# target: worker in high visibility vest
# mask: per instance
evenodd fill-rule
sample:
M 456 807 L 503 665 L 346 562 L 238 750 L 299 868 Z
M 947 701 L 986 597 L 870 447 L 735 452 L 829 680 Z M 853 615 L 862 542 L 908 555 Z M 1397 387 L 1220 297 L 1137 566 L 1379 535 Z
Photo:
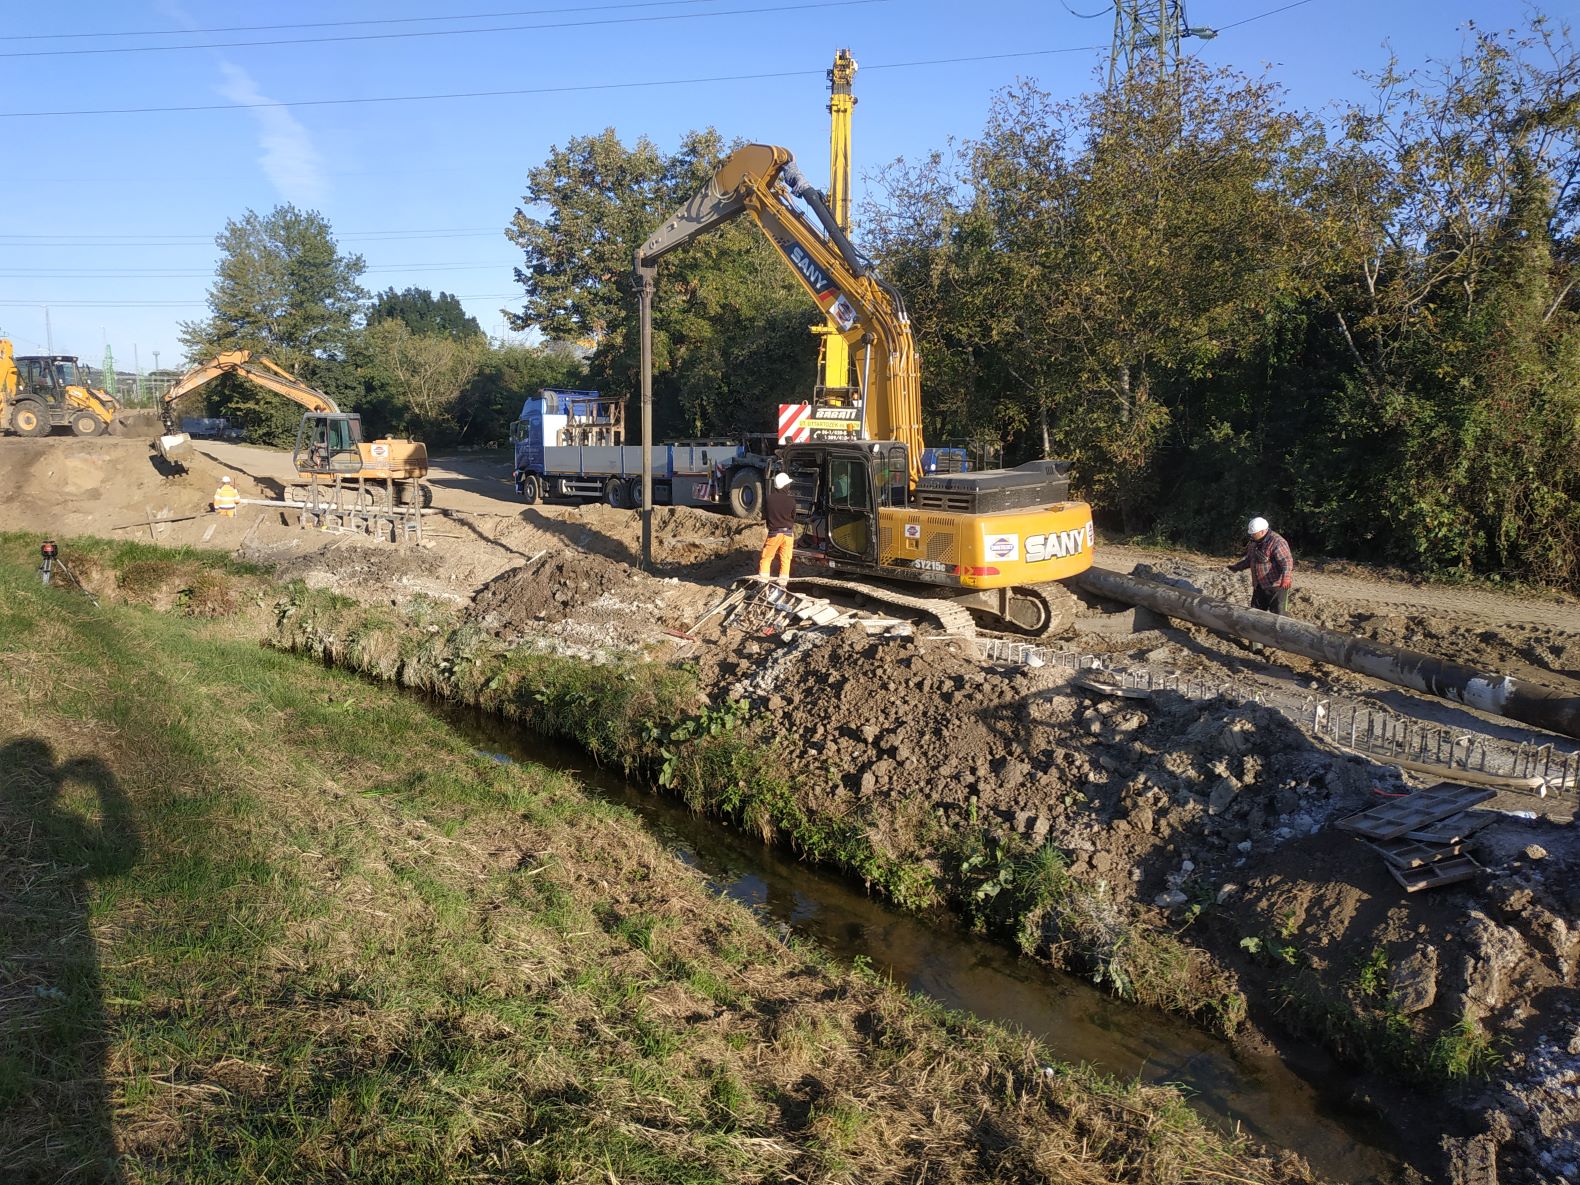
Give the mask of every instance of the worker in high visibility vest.
M 222 477 L 222 484 L 215 492 L 213 498 L 213 507 L 218 514 L 225 517 L 234 517 L 241 498 L 233 485 L 231 477 L 227 475 Z

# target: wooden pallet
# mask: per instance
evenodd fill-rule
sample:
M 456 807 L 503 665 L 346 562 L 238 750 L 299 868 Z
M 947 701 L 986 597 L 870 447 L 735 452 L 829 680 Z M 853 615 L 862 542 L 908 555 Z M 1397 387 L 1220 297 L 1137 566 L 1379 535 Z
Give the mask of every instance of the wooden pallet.
M 1389 840 L 1413 831 L 1424 829 L 1433 823 L 1460 813 L 1494 796 L 1494 789 L 1461 786 L 1450 783 L 1441 784 L 1402 798 L 1395 799 L 1338 821 L 1334 826 L 1376 841 Z
M 1470 810 L 1437 821 L 1417 830 L 1406 832 L 1402 838 L 1428 844 L 1455 844 L 1464 842 L 1496 819 L 1498 812 L 1487 810 Z
M 1442 846 L 1412 841 L 1405 837 L 1392 840 L 1370 842 L 1369 846 L 1379 852 L 1391 866 L 1402 869 L 1411 869 L 1457 857 L 1462 853 L 1462 844 L 1455 842 Z
M 1468 880 L 1481 871 L 1481 866 L 1469 856 L 1460 856 L 1449 860 L 1423 865 L 1417 868 L 1401 869 L 1390 863 L 1385 866 L 1407 893 L 1413 893 L 1423 889 L 1439 887 Z

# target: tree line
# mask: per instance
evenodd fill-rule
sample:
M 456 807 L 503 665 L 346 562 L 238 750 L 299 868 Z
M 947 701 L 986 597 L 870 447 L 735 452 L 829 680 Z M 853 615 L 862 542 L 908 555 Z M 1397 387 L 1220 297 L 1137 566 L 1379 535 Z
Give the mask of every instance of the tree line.
M 215 240 L 221 253 L 205 319 L 181 324 L 181 340 L 191 360 L 207 360 L 222 351 L 244 349 L 263 355 L 331 397 L 343 409 L 361 413 L 367 435 L 406 434 L 440 445 L 502 443 L 525 394 L 543 386 L 579 385 L 585 372 L 580 351 L 562 342 L 527 346 L 491 342 L 454 295 L 417 288 L 369 293 L 361 284 L 364 260 L 339 249 L 329 223 L 320 214 L 284 204 L 264 215 L 251 211 L 227 224 Z M 225 376 L 202 391 L 208 413 L 228 416 L 246 424 L 253 440 L 285 445 L 293 441 L 302 410 L 244 380 Z
M 1568 30 L 1536 14 L 1517 32 L 1474 31 L 1461 55 L 1413 69 L 1392 60 L 1370 78 L 1371 98 L 1338 111 L 1296 110 L 1270 80 L 1192 63 L 1060 101 L 1029 82 L 1000 92 L 979 135 L 879 170 L 854 237 L 905 298 L 923 360 L 924 427 L 929 441 L 999 444 L 1010 461 L 1048 454 L 1074 459 L 1078 484 L 1106 525 L 1136 535 L 1220 550 L 1237 544 L 1243 520 L 1262 513 L 1306 552 L 1409 565 L 1411 569 L 1580 587 L 1580 316 L 1575 293 L 1580 161 L 1580 65 Z M 318 216 L 290 210 L 228 226 L 209 320 L 189 327 L 188 349 L 211 349 L 265 328 L 275 349 L 390 423 L 472 440 L 494 434 L 541 375 L 630 395 L 638 386 L 632 252 L 665 216 L 698 191 L 731 147 L 712 129 L 688 133 L 671 153 L 642 138 L 628 148 L 613 129 L 570 139 L 528 172 L 522 201 L 504 233 L 521 251 L 522 308 L 506 313 L 513 328 L 593 346 L 584 363 L 546 346 L 502 369 L 508 355 L 456 320 L 452 297 L 386 293 L 372 303 L 356 284 L 361 259 L 338 254 Z M 772 247 L 744 219 L 666 258 L 654 307 L 656 429 L 683 436 L 770 430 L 779 403 L 804 400 L 813 386 L 818 316 Z M 248 252 L 257 238 L 278 246 L 284 263 L 272 270 Z

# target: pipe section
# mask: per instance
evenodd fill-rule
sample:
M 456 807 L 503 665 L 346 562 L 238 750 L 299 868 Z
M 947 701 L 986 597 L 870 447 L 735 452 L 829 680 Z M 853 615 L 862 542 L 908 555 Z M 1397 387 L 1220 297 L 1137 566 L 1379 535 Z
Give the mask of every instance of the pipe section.
M 1466 666 L 1433 656 L 1330 631 L 1288 617 L 1236 606 L 1159 582 L 1093 567 L 1071 581 L 1095 596 L 1139 606 L 1225 634 L 1253 641 L 1570 737 L 1580 737 L 1580 696 Z

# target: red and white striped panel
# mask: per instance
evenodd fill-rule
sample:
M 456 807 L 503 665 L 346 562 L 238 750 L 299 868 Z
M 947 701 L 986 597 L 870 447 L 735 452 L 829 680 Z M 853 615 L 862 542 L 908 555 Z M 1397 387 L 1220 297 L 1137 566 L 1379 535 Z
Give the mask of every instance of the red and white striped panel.
M 811 405 L 807 403 L 779 405 L 778 430 L 778 440 L 780 444 L 807 442 L 810 438 L 810 427 L 806 424 L 811 414 Z

